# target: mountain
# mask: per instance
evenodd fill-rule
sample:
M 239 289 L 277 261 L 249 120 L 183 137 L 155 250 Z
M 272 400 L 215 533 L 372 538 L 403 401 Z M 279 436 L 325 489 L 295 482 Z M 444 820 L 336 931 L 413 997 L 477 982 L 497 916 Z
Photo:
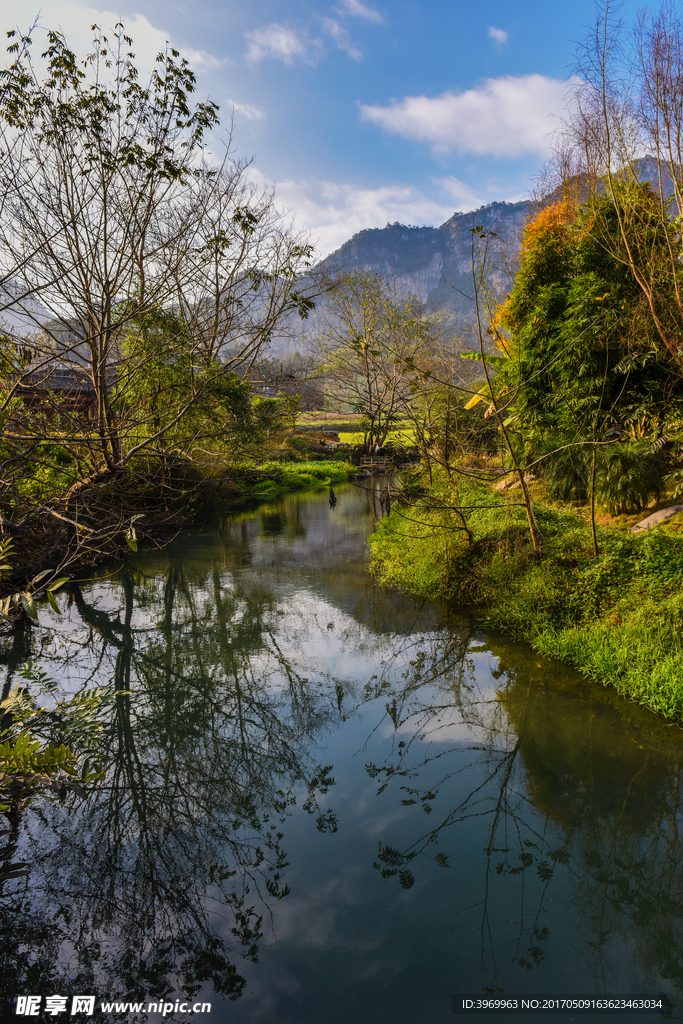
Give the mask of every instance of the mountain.
M 529 215 L 529 203 L 494 202 L 469 213 L 456 213 L 439 227 L 420 227 L 389 224 L 384 229 L 367 229 L 356 234 L 323 261 L 323 266 L 331 271 L 365 268 L 372 270 L 394 284 L 399 293 L 416 295 L 431 308 L 444 307 L 450 310 L 455 321 L 464 324 L 471 321 L 473 309 L 472 292 L 472 226 L 479 226 L 496 235 L 491 238 L 491 271 L 498 291 L 505 291 L 512 281 L 505 265 L 510 265 L 513 272 L 520 246 L 523 227 Z
M 530 212 L 530 203 L 494 202 L 467 213 L 456 213 L 439 227 L 406 226 L 396 222 L 381 229 L 373 228 L 360 231 L 320 263 L 319 268 L 334 277 L 338 272 L 364 268 L 373 271 L 394 285 L 398 295 L 415 295 L 430 308 L 445 310 L 450 314 L 451 326 L 456 333 L 471 328 L 474 320 L 472 268 L 472 227 L 477 226 L 496 235 L 490 239 L 489 279 L 501 297 L 510 289 L 521 242 L 522 231 Z M 307 320 L 302 321 L 293 314 L 288 317 L 283 329 L 272 338 L 268 351 L 269 358 L 282 359 L 306 348 L 306 338 L 314 338 L 328 314 L 325 294 L 316 298 L 316 307 Z M 305 278 L 301 280 L 302 290 L 314 282 Z
M 531 202 L 521 201 L 516 203 L 494 202 L 468 213 L 456 213 L 439 227 L 420 227 L 389 223 L 384 229 L 367 229 L 358 233 L 323 261 L 322 266 L 332 271 L 368 268 L 394 283 L 399 294 L 416 295 L 431 308 L 444 307 L 450 311 L 456 327 L 471 324 L 474 310 L 472 298 L 472 226 L 480 226 L 496 235 L 491 239 L 489 277 L 501 298 L 509 290 L 515 271 L 524 225 L 535 207 Z M 646 156 L 636 161 L 632 170 L 641 181 L 649 181 L 658 189 L 660 171 L 655 157 Z M 670 173 L 662 167 L 661 187 L 666 199 L 672 195 L 673 185 Z M 552 194 L 547 200 L 554 201 L 560 195 Z

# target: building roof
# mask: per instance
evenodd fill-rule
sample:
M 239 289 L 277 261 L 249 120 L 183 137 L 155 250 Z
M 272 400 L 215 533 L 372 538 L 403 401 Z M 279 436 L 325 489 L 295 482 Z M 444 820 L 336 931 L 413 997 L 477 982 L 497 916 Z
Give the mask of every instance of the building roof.
M 20 390 L 45 391 L 94 396 L 95 390 L 90 373 L 83 368 L 52 363 L 44 364 L 40 363 L 36 366 L 28 366 L 23 372 L 11 375 L 10 384 L 18 384 Z M 112 368 L 107 371 L 107 381 L 108 389 L 112 387 L 116 380 L 116 371 Z

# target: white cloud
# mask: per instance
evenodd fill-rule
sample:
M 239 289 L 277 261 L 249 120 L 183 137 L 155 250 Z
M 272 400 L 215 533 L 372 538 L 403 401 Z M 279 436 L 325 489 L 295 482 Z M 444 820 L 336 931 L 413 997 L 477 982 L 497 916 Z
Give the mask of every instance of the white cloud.
M 246 57 L 248 62 L 254 64 L 267 57 L 281 59 L 286 65 L 291 65 L 298 61 L 306 63 L 315 63 L 320 55 L 322 45 L 320 40 L 315 39 L 311 40 L 305 33 L 298 34 L 293 30 L 279 23 L 272 23 L 265 27 L 244 34 L 249 43 Z
M 272 182 L 253 167 L 249 173 L 258 185 L 274 185 L 277 206 L 291 210 L 295 217 L 296 225 L 309 231 L 317 249 L 318 256 L 324 256 L 337 248 L 355 233 L 367 228 L 383 227 L 396 221 L 405 224 L 441 224 L 454 213 L 454 202 L 452 197 L 443 202 L 433 199 L 414 186 L 397 183 L 378 188 L 364 188 L 351 183 L 342 183 L 317 179 L 289 179 Z M 465 209 L 480 206 L 485 200 L 468 191 L 466 186 L 461 184 L 462 190 L 461 206 Z M 455 179 L 444 179 L 451 183 L 445 189 L 453 195 Z
M 181 53 L 188 61 L 192 69 L 196 71 L 219 68 L 231 62 L 229 58 L 217 58 L 203 50 L 197 50 L 185 48 L 179 48 Z
M 502 45 L 507 42 L 508 36 L 507 31 L 490 26 L 488 30 L 488 36 L 495 41 L 498 45 Z
M 259 120 L 266 117 L 266 112 L 261 108 L 254 105 L 243 103 L 228 99 L 227 106 L 232 108 L 236 114 L 240 114 L 248 120 Z
M 341 8 L 337 8 L 341 13 L 362 18 L 375 23 L 380 23 L 384 20 L 381 14 L 377 11 L 369 7 L 358 0 L 341 0 Z
M 443 189 L 450 195 L 454 208 L 453 212 L 459 211 L 460 212 L 473 210 L 478 208 L 483 205 L 486 201 L 481 194 L 476 192 L 466 184 L 453 176 L 448 176 L 441 178 L 433 178 L 432 181 Z
M 114 27 L 120 20 L 124 23 L 126 34 L 132 37 L 137 66 L 142 75 L 148 74 L 154 66 L 157 53 L 165 50 L 168 43 L 176 47 L 195 71 L 216 68 L 229 62 L 225 59 L 219 59 L 203 50 L 196 50 L 183 47 L 178 40 L 169 37 L 169 33 L 155 26 L 141 13 L 123 18 L 111 11 L 85 7 L 72 0 L 60 3 L 54 3 L 46 0 L 32 10 L 24 0 L 5 0 L 3 7 L 4 22 L 7 28 L 17 25 L 23 32 L 28 29 L 40 10 L 39 29 L 34 33 L 36 54 L 43 51 L 44 29 L 55 29 L 63 33 L 70 48 L 81 58 L 91 50 L 93 34 L 90 27 L 95 23 L 112 42 Z
M 430 144 L 435 153 L 445 153 L 452 150 L 492 156 L 515 157 L 529 154 L 546 155 L 548 148 L 548 136 L 557 123 L 559 114 L 566 106 L 567 83 L 539 74 L 488 79 L 478 86 L 460 93 L 447 92 L 437 97 L 410 96 L 386 106 L 361 104 L 361 118 L 377 124 L 389 133 Z
M 347 53 L 349 57 L 355 60 L 362 60 L 362 54 L 352 43 L 348 31 L 339 24 L 336 20 L 328 18 L 323 18 L 323 29 L 334 41 L 339 49 Z

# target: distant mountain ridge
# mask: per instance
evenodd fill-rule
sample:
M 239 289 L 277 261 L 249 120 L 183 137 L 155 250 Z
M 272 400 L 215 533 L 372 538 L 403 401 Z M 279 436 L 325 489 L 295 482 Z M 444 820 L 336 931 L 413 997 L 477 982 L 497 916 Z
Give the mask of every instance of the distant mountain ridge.
M 399 293 L 415 295 L 429 307 L 449 309 L 455 325 L 471 324 L 474 306 L 472 294 L 471 227 L 480 225 L 487 231 L 496 232 L 497 238 L 492 246 L 490 274 L 501 297 L 508 291 L 513 279 L 525 224 L 538 206 L 529 200 L 514 203 L 493 202 L 471 212 L 456 213 L 439 227 L 420 227 L 390 224 L 383 228 L 366 229 L 356 234 L 323 261 L 322 265 L 330 270 L 364 268 L 374 271 L 393 284 Z M 655 157 L 647 156 L 637 160 L 633 168 L 641 181 L 650 181 L 656 186 L 659 177 Z M 670 176 L 666 171 L 663 176 L 663 191 L 668 198 L 674 190 Z
M 511 282 L 501 266 L 507 256 L 513 265 L 520 248 L 523 228 L 530 214 L 530 204 L 525 201 L 515 203 L 493 202 L 469 213 L 456 213 L 439 227 L 408 227 L 395 222 L 381 229 L 373 228 L 359 232 L 323 261 L 323 266 L 330 270 L 362 268 L 372 270 L 394 284 L 398 292 L 415 295 L 432 308 L 445 307 L 450 310 L 456 321 L 469 322 L 473 311 L 473 301 L 464 296 L 472 296 L 471 253 L 471 228 L 479 225 L 497 235 L 492 271 L 498 285 L 504 287 Z

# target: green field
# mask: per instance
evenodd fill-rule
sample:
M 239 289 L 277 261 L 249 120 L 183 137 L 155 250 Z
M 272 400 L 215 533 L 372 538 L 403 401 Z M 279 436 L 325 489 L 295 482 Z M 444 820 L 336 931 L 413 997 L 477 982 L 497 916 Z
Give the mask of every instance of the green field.
M 415 439 L 415 433 L 413 428 L 401 428 L 389 432 L 386 443 L 394 443 L 399 445 L 408 446 L 414 445 Z M 354 432 L 340 431 L 339 436 L 340 442 L 350 444 L 362 444 L 365 436 L 360 432 Z

